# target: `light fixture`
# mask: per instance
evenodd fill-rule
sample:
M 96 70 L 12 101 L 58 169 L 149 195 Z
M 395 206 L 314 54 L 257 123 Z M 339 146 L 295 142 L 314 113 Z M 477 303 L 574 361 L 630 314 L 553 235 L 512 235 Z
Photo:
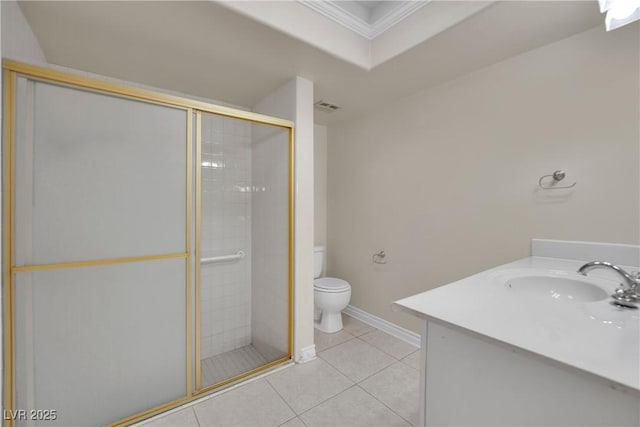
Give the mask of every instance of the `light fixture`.
M 605 22 L 606 30 L 610 31 L 640 19 L 640 0 L 599 0 L 601 14 L 606 12 Z

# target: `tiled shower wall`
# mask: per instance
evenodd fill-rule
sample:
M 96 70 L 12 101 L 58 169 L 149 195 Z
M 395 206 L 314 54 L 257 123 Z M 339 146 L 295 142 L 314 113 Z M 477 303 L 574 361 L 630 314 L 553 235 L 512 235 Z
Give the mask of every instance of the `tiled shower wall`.
M 206 358 L 251 344 L 251 182 L 252 174 L 251 161 L 251 124 L 245 121 L 207 114 L 202 115 L 202 215 L 201 236 L 202 254 L 203 258 L 235 254 L 239 251 L 246 253 L 243 259 L 201 265 L 201 358 Z

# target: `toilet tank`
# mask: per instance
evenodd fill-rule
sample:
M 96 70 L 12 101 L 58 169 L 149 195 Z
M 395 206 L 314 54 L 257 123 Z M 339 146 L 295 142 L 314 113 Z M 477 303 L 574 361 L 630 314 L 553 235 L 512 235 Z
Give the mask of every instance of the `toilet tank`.
M 314 278 L 319 278 L 322 272 L 324 263 L 325 247 L 323 246 L 314 246 Z

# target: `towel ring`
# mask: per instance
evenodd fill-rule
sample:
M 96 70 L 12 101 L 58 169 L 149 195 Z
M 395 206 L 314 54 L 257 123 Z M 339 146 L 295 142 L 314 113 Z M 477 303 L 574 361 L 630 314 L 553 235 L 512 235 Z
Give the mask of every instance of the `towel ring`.
M 553 174 L 543 175 L 539 180 L 538 184 L 540 188 L 545 190 L 568 189 L 573 188 L 578 183 L 574 182 L 573 184 L 564 186 L 556 186 L 555 184 L 561 181 L 565 178 L 566 174 L 563 170 L 556 170 Z M 545 185 L 543 182 L 545 178 L 549 178 L 548 177 L 552 178 L 551 182 Z

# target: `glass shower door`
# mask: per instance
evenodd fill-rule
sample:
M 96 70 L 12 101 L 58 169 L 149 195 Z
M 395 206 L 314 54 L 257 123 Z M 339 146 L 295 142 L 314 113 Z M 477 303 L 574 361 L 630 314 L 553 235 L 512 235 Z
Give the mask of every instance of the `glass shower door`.
M 186 231 L 188 227 L 188 110 L 18 77 L 15 86 L 15 142 L 12 148 L 14 167 L 13 210 L 13 255 L 10 286 L 13 291 L 15 409 L 54 411 L 56 416 L 15 418 L 16 425 L 103 425 L 185 397 L 189 389 L 187 356 L 188 276 Z
M 125 425 L 187 402 L 203 394 L 290 360 L 292 350 L 293 236 L 293 125 L 290 121 L 98 81 L 28 65 L 4 61 L 3 214 L 3 397 L 5 425 L 41 425 L 56 426 Z

